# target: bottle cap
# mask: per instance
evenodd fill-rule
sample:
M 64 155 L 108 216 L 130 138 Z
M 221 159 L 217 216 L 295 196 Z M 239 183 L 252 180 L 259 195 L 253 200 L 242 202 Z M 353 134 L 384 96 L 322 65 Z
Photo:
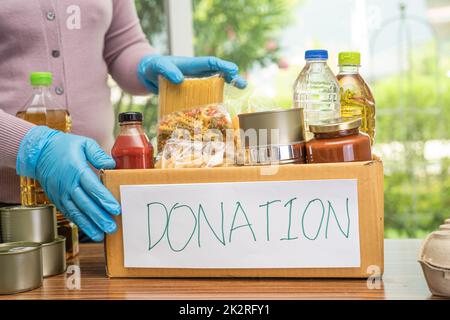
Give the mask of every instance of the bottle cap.
M 326 50 L 308 50 L 306 51 L 305 52 L 305 60 L 316 59 L 328 59 L 328 51 Z
M 340 52 L 338 58 L 339 65 L 352 65 L 359 66 L 360 64 L 360 53 L 358 52 Z
M 142 113 L 138 112 L 123 112 L 125 113 L 120 113 L 118 119 L 119 119 L 119 123 L 126 122 L 142 122 L 143 118 Z
M 32 85 L 33 86 L 50 86 L 52 83 L 52 73 L 48 72 L 34 72 L 30 74 L 30 81 Z

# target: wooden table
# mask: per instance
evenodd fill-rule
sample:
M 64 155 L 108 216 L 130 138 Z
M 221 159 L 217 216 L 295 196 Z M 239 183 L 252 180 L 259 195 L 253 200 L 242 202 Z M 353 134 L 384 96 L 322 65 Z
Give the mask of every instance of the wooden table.
M 110 279 L 106 278 L 103 250 L 103 246 L 99 244 L 82 244 L 79 257 L 69 263 L 69 265 L 79 265 L 81 272 L 81 288 L 77 290 L 67 288 L 66 284 L 70 279 L 70 275 L 61 275 L 45 279 L 41 288 L 25 293 L 8 296 L 0 296 L 0 299 L 382 299 L 426 299 L 433 298 L 428 289 L 419 265 L 416 259 L 421 240 L 385 240 L 385 273 L 380 289 L 369 289 L 366 280 L 326 279 L 175 279 Z

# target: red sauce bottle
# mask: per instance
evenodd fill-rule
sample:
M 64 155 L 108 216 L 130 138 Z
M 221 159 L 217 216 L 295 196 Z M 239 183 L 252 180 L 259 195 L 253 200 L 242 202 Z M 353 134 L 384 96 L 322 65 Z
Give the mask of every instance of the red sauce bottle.
M 153 148 L 143 129 L 142 124 L 143 117 L 141 113 L 137 112 L 127 112 L 119 114 L 120 133 L 119 134 L 112 149 L 112 156 L 116 162 L 116 169 L 149 169 L 154 168 L 153 157 Z

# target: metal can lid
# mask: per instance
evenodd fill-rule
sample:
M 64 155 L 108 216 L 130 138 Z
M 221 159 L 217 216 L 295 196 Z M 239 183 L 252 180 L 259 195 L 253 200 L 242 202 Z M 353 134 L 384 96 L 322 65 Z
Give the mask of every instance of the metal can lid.
M 281 145 L 288 145 L 297 143 L 305 140 L 304 133 L 303 119 L 304 119 L 303 109 L 299 108 L 293 108 L 289 109 L 264 111 L 260 112 L 238 114 L 239 122 L 239 126 L 242 134 L 256 137 L 256 145 L 270 145 L 274 144 Z M 242 137 L 241 138 L 242 143 L 246 146 L 255 145 L 255 143 L 251 143 Z M 275 137 L 277 137 L 276 141 L 272 141 L 272 130 L 274 130 Z M 262 136 L 266 136 L 266 141 L 259 141 Z
M 0 244 L 0 256 L 3 255 L 21 254 L 33 251 L 38 250 L 43 246 L 39 243 L 31 242 L 11 242 L 9 243 L 4 243 Z
M 58 235 L 54 241 L 46 243 L 42 243 L 42 246 L 45 247 L 46 247 L 58 244 L 62 242 L 65 242 L 66 241 L 66 237 L 59 235 Z
M 358 128 L 361 126 L 362 122 L 361 118 L 357 117 L 352 118 L 338 118 L 320 121 L 315 123 L 311 123 L 309 126 L 310 131 L 313 133 L 328 133 L 337 132 L 345 130 L 349 130 Z
M 17 212 L 30 211 L 39 210 L 43 211 L 50 210 L 54 210 L 55 208 L 56 207 L 52 204 L 47 204 L 49 205 L 44 205 L 24 206 L 20 206 L 22 205 L 16 206 L 9 206 L 0 208 L 0 212 Z

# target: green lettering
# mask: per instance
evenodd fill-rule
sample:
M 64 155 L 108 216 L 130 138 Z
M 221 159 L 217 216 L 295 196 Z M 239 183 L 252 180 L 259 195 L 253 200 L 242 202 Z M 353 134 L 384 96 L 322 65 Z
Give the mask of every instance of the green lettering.
M 330 216 L 331 212 L 332 212 L 337 223 L 339 229 L 343 235 L 347 238 L 349 237 L 350 225 L 350 220 L 348 204 L 349 204 L 349 200 L 350 199 L 346 198 L 346 205 L 347 225 L 347 230 L 344 232 L 338 219 L 330 201 L 328 201 L 328 211 L 325 236 L 326 240 L 328 237 L 328 231 Z
M 196 216 L 193 210 L 187 205 L 178 205 L 178 203 L 176 203 L 172 208 L 169 213 L 168 221 L 166 230 L 167 239 L 170 249 L 175 252 L 179 252 L 184 250 L 187 246 L 191 240 L 195 232 L 197 225 L 197 221 Z M 172 245 L 170 240 L 170 236 L 169 232 L 170 228 L 169 227 L 170 221 L 172 217 L 176 210 L 181 208 L 187 208 L 191 213 L 194 218 L 195 223 L 192 232 L 187 241 L 183 247 L 179 249 L 175 249 Z
M 234 230 L 244 227 L 248 227 L 252 234 L 254 241 L 256 241 L 256 237 L 252 228 L 252 224 L 249 221 L 247 216 L 240 202 L 239 201 L 235 204 L 237 204 L 233 219 L 231 228 L 230 231 L 229 240 L 230 244 L 231 242 L 232 235 Z M 236 217 L 239 210 L 243 213 L 245 220 L 246 218 L 247 223 L 243 225 L 235 226 L 237 227 L 234 226 L 235 224 Z
M 281 202 L 281 200 L 272 200 L 274 201 L 267 202 L 267 203 L 263 205 L 259 205 L 259 207 L 266 207 L 266 240 L 269 241 L 270 241 L 270 236 L 269 219 L 269 206 L 274 203 L 279 202 Z
M 314 199 L 310 201 L 303 212 L 302 219 L 301 224 L 302 222 L 302 227 L 303 235 L 309 240 L 316 240 L 316 239 L 318 236 L 322 225 L 325 213 L 325 209 L 323 203 L 320 199 Z M 316 201 L 320 202 L 320 203 L 322 207 L 322 214 L 320 223 L 315 236 L 314 237 L 310 237 L 306 234 L 304 226 L 304 221 L 306 213 L 312 203 L 316 202 Z
M 168 213 L 167 208 L 163 203 L 157 202 L 152 202 L 147 204 L 147 220 L 148 240 L 148 249 L 149 251 L 153 248 L 161 241 L 164 236 L 166 232 L 168 223 L 167 224 L 168 218 Z M 159 205 L 163 207 L 165 211 L 166 218 L 166 222 L 165 227 L 161 236 L 158 240 L 157 242 L 152 245 L 151 234 L 151 212 L 150 207 L 153 205 Z
M 204 219 L 217 240 L 218 240 L 225 246 L 226 242 L 225 244 L 224 223 L 224 213 L 223 202 L 221 202 L 221 239 L 214 230 L 209 221 L 206 215 L 202 205 L 200 203 L 197 217 L 198 225 L 198 247 L 201 247 L 200 235 L 201 233 L 201 215 L 203 215 Z
M 279 240 L 294 240 L 299 238 L 297 237 L 292 238 L 290 232 L 291 232 L 292 218 L 292 204 L 297 198 L 295 197 L 291 199 L 283 206 L 285 207 L 289 205 L 288 225 L 287 236 L 286 238 L 282 238 Z

